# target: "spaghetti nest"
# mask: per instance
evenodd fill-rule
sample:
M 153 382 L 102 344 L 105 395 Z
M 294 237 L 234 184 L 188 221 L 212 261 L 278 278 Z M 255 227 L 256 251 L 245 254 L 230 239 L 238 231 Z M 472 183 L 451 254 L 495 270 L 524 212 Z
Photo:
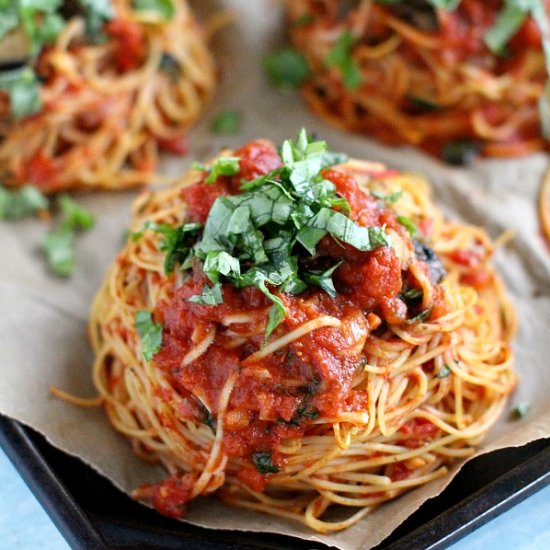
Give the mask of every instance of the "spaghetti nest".
M 540 130 L 548 116 L 548 64 L 542 47 L 541 28 L 548 25 L 549 1 L 538 3 L 538 19 L 517 9 L 514 14 L 508 13 L 513 8 L 500 0 L 487 1 L 461 0 L 456 8 L 443 8 L 442 4 L 430 1 L 406 2 L 315 0 L 287 1 L 292 43 L 307 61 L 311 73 L 302 86 L 303 94 L 313 111 L 338 127 L 367 134 L 389 144 L 412 144 L 456 163 L 473 152 L 488 156 L 509 157 L 549 148 L 549 130 Z
M 10 115 L 8 95 L 0 94 L 0 142 L 0 172 L 5 183 L 10 185 L 35 184 L 47 193 L 67 189 L 121 189 L 143 184 L 152 180 L 160 150 L 185 153 L 185 131 L 197 120 L 202 109 L 212 94 L 215 84 L 214 65 L 207 47 L 204 34 L 191 12 L 186 0 L 172 1 L 173 10 L 168 17 L 154 11 L 138 10 L 129 0 L 112 0 L 113 15 L 100 30 L 102 38 L 90 34 L 83 16 L 70 17 L 53 43 L 43 47 L 35 62 L 34 71 L 43 82 L 39 90 L 41 107 L 38 113 L 18 119 Z
M 470 456 L 499 416 L 516 382 L 509 343 L 515 328 L 515 316 L 491 263 L 492 243 L 481 229 L 446 221 L 431 202 L 428 184 L 418 177 L 391 170 L 378 163 L 341 159 L 304 140 L 284 143 L 280 154 L 269 142 L 256 141 L 200 170 L 191 171 L 180 185 L 167 190 L 142 194 L 133 207 L 132 235 L 109 270 L 91 310 L 90 335 L 96 358 L 93 377 L 113 426 L 128 438 L 139 457 L 162 464 L 170 475 L 163 482 L 138 488 L 133 496 L 152 503 L 161 513 L 181 517 L 190 499 L 215 492 L 227 503 L 299 521 L 319 532 L 339 531 L 353 524 L 380 504 L 446 473 L 448 463 Z M 250 244 L 260 232 L 263 254 Z

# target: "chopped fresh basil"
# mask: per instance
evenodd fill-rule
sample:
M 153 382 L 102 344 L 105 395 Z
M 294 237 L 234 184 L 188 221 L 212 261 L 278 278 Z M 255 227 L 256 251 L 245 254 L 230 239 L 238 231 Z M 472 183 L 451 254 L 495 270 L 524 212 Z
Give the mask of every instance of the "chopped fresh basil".
M 531 402 L 523 401 L 514 406 L 511 411 L 511 415 L 512 419 L 516 419 L 517 420 L 522 418 L 527 415 L 531 408 Z
M 30 185 L 26 185 L 18 189 L 8 189 L 0 186 L 0 219 L 13 220 L 18 220 L 35 213 L 40 210 L 46 210 L 49 204 L 48 199 L 35 187 Z
M 304 405 L 297 408 L 292 418 L 288 421 L 280 420 L 281 423 L 298 427 L 306 420 L 314 420 L 318 418 L 320 414 L 319 410 L 313 407 Z
M 423 293 L 422 289 L 414 288 L 408 288 L 404 290 L 399 294 L 400 299 L 409 307 L 417 305 L 422 299 Z
M 205 286 L 201 294 L 192 296 L 187 300 L 190 302 L 205 305 L 213 306 L 223 304 L 223 299 L 221 283 L 220 285 L 219 283 L 212 286 Z
M 514 35 L 525 21 L 528 15 L 524 7 L 520 5 L 523 2 L 505 0 L 503 9 L 500 11 L 494 24 L 484 35 L 484 42 L 491 51 L 497 54 L 503 53 L 508 42 Z
M 301 27 L 306 26 L 310 24 L 314 21 L 314 17 L 313 14 L 309 13 L 304 13 L 298 17 L 292 22 L 292 26 L 295 27 Z
M 300 53 L 292 48 L 288 47 L 277 52 L 266 56 L 263 60 L 264 69 L 271 82 L 277 87 L 281 89 L 288 89 L 297 88 L 310 77 L 311 71 L 306 58 Z
M 444 364 L 437 374 L 437 378 L 442 379 L 448 377 L 451 373 L 452 372 L 448 365 L 446 364 Z
M 34 71 L 29 67 L 23 67 L 0 72 L 0 90 L 6 91 L 10 99 L 10 109 L 11 113 L 14 117 L 19 118 L 33 114 L 39 111 L 41 107 L 39 84 Z
M 398 223 L 399 223 L 405 227 L 410 235 L 413 236 L 417 234 L 417 230 L 416 226 L 412 220 L 406 216 L 400 214 L 397 218 Z
M 546 65 L 547 80 L 542 94 L 539 100 L 539 108 L 540 114 L 542 135 L 546 139 L 550 141 L 550 18 L 543 1 L 537 0 L 526 0 L 530 7 L 530 11 L 533 18 L 539 27 L 542 37 L 542 46 L 545 57 Z
M 143 231 L 149 229 L 164 236 L 160 244 L 160 250 L 167 253 L 164 264 L 164 269 L 166 274 L 170 274 L 174 269 L 177 264 L 181 264 L 183 269 L 189 268 L 187 261 L 191 259 L 191 250 L 198 237 L 198 233 L 202 226 L 198 223 L 187 223 L 175 228 L 165 224 L 157 224 L 153 222 L 146 221 L 142 229 L 133 233 L 132 238 L 134 241 L 141 237 Z
M 110 0 L 77 0 L 84 10 L 86 26 L 86 32 L 89 38 L 96 42 L 103 37 L 101 32 L 105 22 L 113 18 L 114 14 L 114 11 Z
M 19 11 L 18 4 L 10 0 L 2 0 L 0 3 L 0 8 L 1 14 L 0 21 L 0 40 L 7 34 L 11 31 L 15 29 L 19 24 Z
M 59 197 L 57 202 L 64 217 L 62 222 L 62 226 L 72 230 L 77 229 L 82 229 L 86 230 L 91 228 L 95 225 L 95 220 L 93 214 L 76 203 L 72 198 L 65 194 L 64 194 Z
M 61 226 L 56 229 L 46 234 L 42 241 L 41 247 L 46 257 L 48 268 L 56 275 L 62 277 L 68 277 L 73 274 L 76 262 L 75 255 L 74 232 L 68 227 Z
M 180 241 L 175 237 L 176 231 L 198 231 L 199 227 L 186 225 L 177 228 L 163 227 L 147 224 L 145 228 L 150 228 L 164 233 L 165 238 L 160 247 L 169 253 L 177 249 L 170 261 L 170 269 L 178 262 L 183 270 L 189 268 L 192 256 L 202 262 L 203 271 L 214 286 L 205 288 L 200 296 L 191 298 L 191 302 L 213 304 L 220 303 L 223 297 L 219 285 L 229 282 L 239 288 L 255 286 L 272 302 L 265 334 L 266 340 L 286 315 L 283 303 L 275 291 L 298 294 L 310 287 L 319 287 L 331 296 L 337 294 L 331 277 L 340 264 L 336 264 L 322 272 L 309 268 L 306 264 L 317 256 L 316 245 L 326 235 L 365 252 L 389 245 L 389 238 L 382 227 L 364 227 L 347 217 L 350 205 L 338 195 L 334 184 L 323 177 L 321 171 L 328 164 L 341 161 L 342 157 L 328 152 L 324 141 L 311 141 L 303 129 L 295 141 L 286 140 L 279 151 L 284 165 L 264 176 L 241 184 L 242 194 L 218 197 L 211 208 L 200 238 L 194 242 L 185 239 L 184 246 L 174 246 Z M 239 173 L 239 159 L 235 157 L 223 157 L 215 162 L 205 181 L 215 181 L 218 175 L 231 175 Z M 208 171 L 203 165 L 197 165 L 198 169 Z M 133 238 L 140 238 L 141 230 Z M 195 240 L 199 233 L 191 233 Z
M 27 0 L 19 2 L 19 19 L 30 41 L 31 47 L 31 53 L 34 55 L 38 54 L 43 45 L 52 42 L 64 27 L 64 20 L 58 12 L 62 4 L 62 0 Z
M 440 8 L 448 11 L 452 11 L 456 9 L 460 3 L 461 0 L 428 0 L 429 3 L 435 8 Z
M 425 112 L 432 112 L 440 110 L 441 106 L 434 102 L 430 100 L 417 96 L 407 95 L 406 98 L 410 104 L 420 111 Z
M 330 67 L 334 66 L 339 68 L 341 73 L 344 85 L 347 89 L 352 90 L 360 86 L 361 82 L 361 76 L 359 68 L 352 58 L 352 50 L 356 40 L 352 33 L 348 31 L 344 31 L 336 41 L 325 59 L 325 64 Z
M 387 195 L 380 192 L 376 190 L 371 190 L 371 195 L 387 204 L 393 204 L 400 200 L 403 194 L 403 190 L 396 191 Z
M 135 315 L 135 326 L 142 343 L 142 353 L 143 357 L 146 361 L 150 361 L 153 356 L 158 352 L 162 344 L 162 325 L 153 321 L 152 318 L 151 312 L 146 310 L 138 310 Z
M 333 283 L 332 276 L 335 271 L 343 262 L 339 262 L 330 268 L 323 272 L 305 272 L 303 275 L 303 280 L 307 283 L 313 286 L 318 286 L 324 290 L 327 294 L 333 298 L 336 297 L 337 293 Z
M 238 174 L 240 169 L 239 164 L 239 159 L 236 157 L 219 157 L 210 169 L 200 165 L 195 165 L 195 167 L 209 172 L 208 176 L 205 180 L 206 183 L 215 183 L 218 177 L 223 176 L 232 176 Z
M 380 247 L 389 245 L 389 240 L 383 228 L 379 227 L 367 227 L 359 226 L 349 218 L 337 211 L 326 208 L 322 208 L 316 215 L 305 223 L 303 229 L 297 234 L 297 239 L 311 254 L 317 244 L 325 235 L 329 234 L 335 238 L 351 245 L 361 251 L 369 251 Z
M 263 474 L 272 473 L 277 473 L 281 470 L 274 465 L 272 461 L 271 452 L 267 451 L 259 451 L 252 454 L 252 461 L 259 472 Z
M 175 8 L 172 0 L 133 0 L 133 4 L 135 9 L 139 11 L 153 12 L 164 19 L 168 21 L 173 19 L 175 12 Z
M 213 133 L 222 135 L 233 134 L 237 133 L 240 129 L 241 125 L 241 114 L 234 110 L 227 110 L 220 113 L 212 120 L 211 129 Z
M 426 320 L 430 315 L 432 311 L 433 308 L 430 307 L 423 310 L 415 316 L 407 320 L 407 324 L 412 324 L 422 322 Z
M 41 248 L 46 257 L 49 269 L 56 275 L 63 277 L 67 277 L 73 274 L 76 265 L 75 254 L 75 237 L 76 231 L 80 229 L 85 230 L 89 229 L 94 225 L 95 221 L 92 214 L 78 205 L 73 199 L 66 195 L 61 195 L 58 200 L 57 203 L 62 213 L 62 218 L 58 226 L 45 235 Z

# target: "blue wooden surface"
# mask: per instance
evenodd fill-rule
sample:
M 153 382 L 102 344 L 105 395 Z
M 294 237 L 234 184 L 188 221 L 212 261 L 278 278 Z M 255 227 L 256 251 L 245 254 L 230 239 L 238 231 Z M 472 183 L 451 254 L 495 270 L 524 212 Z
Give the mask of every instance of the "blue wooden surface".
M 13 467 L 0 448 L 0 549 L 35 550 L 63 550 L 69 547 Z M 549 486 L 477 530 L 451 547 L 451 550 L 550 550 L 550 488 Z

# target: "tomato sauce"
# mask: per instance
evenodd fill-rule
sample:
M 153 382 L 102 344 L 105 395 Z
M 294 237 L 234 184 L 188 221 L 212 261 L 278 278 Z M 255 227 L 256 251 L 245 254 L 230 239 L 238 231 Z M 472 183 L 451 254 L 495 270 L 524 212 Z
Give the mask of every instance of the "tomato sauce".
M 143 30 L 139 24 L 130 20 L 119 18 L 108 22 L 105 26 L 106 32 L 115 39 L 113 47 L 113 53 L 118 69 L 123 73 L 137 68 L 144 62 L 146 51 L 146 38 Z
M 154 318 L 163 325 L 163 344 L 154 358 L 156 366 L 168 374 L 172 386 L 184 399 L 186 405 L 181 407 L 182 418 L 203 422 L 215 428 L 221 393 L 228 379 L 234 374 L 235 381 L 224 418 L 223 452 L 229 457 L 240 459 L 242 466 L 237 474 L 240 481 L 256 491 L 263 491 L 270 476 L 284 466 L 285 458 L 278 450 L 287 438 L 301 438 L 305 432 L 315 433 L 315 420 L 366 410 L 369 404 L 368 391 L 354 388 L 354 380 L 364 363 L 362 351 L 369 333 L 384 322 L 402 323 L 406 317 L 407 307 L 399 296 L 406 278 L 398 257 L 391 247 L 382 247 L 366 253 L 326 236 L 317 246 L 317 254 L 330 265 L 342 261 L 333 278 L 338 294 L 333 298 L 315 286 L 298 295 L 279 293 L 287 314 L 270 338 L 270 343 L 309 322 L 328 316 L 340 320 L 340 326 L 323 326 L 309 332 L 270 353 L 257 355 L 262 348 L 268 312 L 273 303 L 256 287 L 236 288 L 228 284 L 222 285 L 223 303 L 214 307 L 187 301 L 210 284 L 197 261 L 189 278 L 155 309 Z M 267 174 L 282 165 L 275 148 L 268 142 L 256 140 L 234 153 L 239 158 L 240 174 L 230 177 L 219 177 L 214 185 L 200 181 L 182 190 L 189 220 L 204 223 L 216 198 L 238 192 L 243 178 L 248 180 Z M 350 217 L 362 225 L 385 225 L 410 243 L 407 231 L 397 222 L 396 215 L 379 200 L 362 191 L 353 177 L 335 169 L 323 171 L 323 177 L 334 183 L 339 194 L 347 199 L 351 210 Z M 407 446 L 431 436 L 431 428 L 405 425 L 402 438 Z M 171 477 L 165 490 L 168 498 L 184 498 L 185 482 Z M 211 340 L 205 351 L 196 359 L 188 362 L 185 357 L 207 338 Z M 169 506 L 164 512 L 173 513 L 179 507 Z

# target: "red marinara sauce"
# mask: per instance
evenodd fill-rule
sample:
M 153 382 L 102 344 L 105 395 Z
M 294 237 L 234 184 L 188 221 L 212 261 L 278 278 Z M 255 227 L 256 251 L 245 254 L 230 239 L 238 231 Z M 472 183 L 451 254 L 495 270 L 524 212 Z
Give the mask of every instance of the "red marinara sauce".
M 400 261 L 391 247 L 382 247 L 370 252 L 362 252 L 327 236 L 318 245 L 317 252 L 331 262 L 343 261 L 332 277 L 338 294 L 334 299 L 316 287 L 297 295 L 278 293 L 288 313 L 271 337 L 272 341 L 324 316 L 336 317 L 342 325 L 318 328 L 259 358 L 251 356 L 261 349 L 271 301 L 256 287 L 238 289 L 229 284 L 222 286 L 223 303 L 214 307 L 187 301 L 190 297 L 201 293 L 208 281 L 198 262 L 194 265 L 191 277 L 168 298 L 157 305 L 153 317 L 163 325 L 163 344 L 154 358 L 156 366 L 170 375 L 172 385 L 185 400 L 186 405 L 179 412 L 183 418 L 212 425 L 218 413 L 219 399 L 223 388 L 230 375 L 236 375 L 224 421 L 223 450 L 228 457 L 240 459 L 242 466 L 237 474 L 240 481 L 256 491 L 263 491 L 270 476 L 284 466 L 285 456 L 278 451 L 283 440 L 314 433 L 317 419 L 330 419 L 342 413 L 365 411 L 369 399 L 366 390 L 354 389 L 354 378 L 363 365 L 362 349 L 370 331 L 376 329 L 389 316 L 403 323 L 399 316 L 404 306 L 399 296 L 405 280 Z M 249 180 L 265 174 L 281 166 L 281 160 L 274 146 L 266 141 L 254 141 L 234 153 L 239 158 L 240 174 L 230 177 L 219 177 L 215 184 L 207 184 L 202 180 L 182 190 L 189 220 L 204 223 L 214 202 L 218 197 L 238 193 L 241 179 Z M 322 171 L 323 177 L 333 182 L 339 194 L 348 200 L 351 211 L 350 216 L 363 226 L 386 226 L 412 248 L 411 239 L 392 211 L 381 201 L 361 191 L 355 178 L 336 168 Z M 151 489 L 155 506 L 165 514 L 177 515 L 185 509 L 188 482 L 177 476 L 167 480 L 165 490 Z M 198 343 L 213 336 L 211 343 L 200 357 L 183 366 L 181 361 Z

